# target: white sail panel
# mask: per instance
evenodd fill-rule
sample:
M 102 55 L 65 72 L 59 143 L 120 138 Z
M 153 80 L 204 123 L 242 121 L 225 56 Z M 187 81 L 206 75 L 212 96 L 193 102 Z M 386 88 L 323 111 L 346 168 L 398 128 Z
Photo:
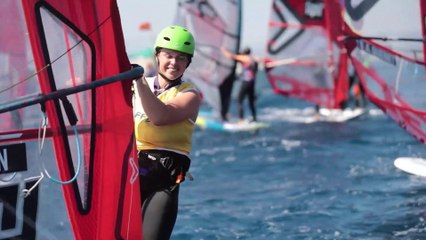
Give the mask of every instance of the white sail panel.
M 188 80 L 193 83 L 199 88 L 203 95 L 203 99 L 212 107 L 218 111 L 223 111 L 223 107 L 228 108 L 224 104 L 229 101 L 235 69 L 235 61 L 224 57 L 220 48 L 225 48 L 234 53 L 238 52 L 239 48 L 241 24 L 241 1 L 237 0 L 220 0 L 200 1 L 202 0 L 191 1 L 179 0 L 175 20 L 175 24 L 184 26 L 193 33 L 196 41 L 196 48 L 193 60 L 190 66 L 184 75 L 184 79 Z M 232 84 L 228 84 L 231 89 L 220 90 L 227 78 Z M 230 92 L 224 93 L 220 91 Z
M 424 90 L 426 86 L 426 79 L 424 55 L 425 37 L 425 21 L 426 5 L 420 0 L 394 1 L 348 1 L 344 2 L 345 12 L 345 21 L 349 28 L 347 33 L 348 38 L 356 41 L 355 50 L 350 54 L 369 100 L 379 107 L 397 123 L 420 141 L 426 142 L 426 104 L 424 100 Z
M 279 94 L 286 96 L 296 97 L 323 107 L 332 108 L 338 108 L 345 100 L 347 81 L 346 69 L 346 58 L 342 49 L 342 44 L 337 42 L 337 36 L 340 30 L 340 19 L 339 10 L 333 1 L 320 1 L 274 0 L 272 2 L 266 53 L 267 60 L 266 65 L 268 78 L 274 91 Z
M 345 21 L 354 33 L 363 37 L 368 38 L 393 52 L 418 61 L 424 61 L 423 50 L 423 36 L 421 20 L 422 21 L 420 7 L 420 0 L 392 1 L 370 1 L 372 4 L 366 5 L 366 1 L 353 1 L 347 0 L 345 3 Z

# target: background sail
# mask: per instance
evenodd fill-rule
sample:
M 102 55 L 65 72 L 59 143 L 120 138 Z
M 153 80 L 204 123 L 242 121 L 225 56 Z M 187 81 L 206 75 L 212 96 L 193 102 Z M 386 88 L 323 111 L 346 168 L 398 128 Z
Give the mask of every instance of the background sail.
M 185 73 L 184 78 L 194 83 L 201 92 L 205 101 L 215 110 L 221 112 L 222 116 L 226 116 L 229 106 L 233 83 L 235 78 L 235 71 L 236 63 L 234 60 L 226 59 L 221 52 L 222 47 L 227 49 L 232 52 L 237 53 L 239 50 L 241 26 L 241 12 L 242 4 L 240 0 L 220 0 L 200 1 L 202 0 L 191 1 L 179 0 L 175 20 L 175 24 L 184 26 L 193 33 L 196 41 L 196 48 L 194 57 L 190 66 Z
M 342 31 L 342 22 L 340 14 L 341 9 L 337 1 L 333 0 L 318 1 L 314 0 L 307 1 L 289 0 L 272 0 L 267 46 L 266 59 L 267 76 L 274 91 L 279 94 L 286 96 L 296 97 L 323 107 L 332 108 L 341 108 L 347 99 L 348 79 L 347 58 L 344 44 L 337 40 Z
M 426 3 L 420 0 L 400 1 L 352 1 L 348 0 L 341 3 L 345 8 L 345 21 L 348 27 L 349 40 L 356 41 L 356 47 L 351 55 L 363 86 L 366 90 L 367 97 L 406 130 L 423 143 L 426 139 L 426 104 L 424 100 L 424 89 L 426 89 L 425 60 L 425 27 Z
M 48 101 L 43 104 L 1 114 L 0 151 L 0 199 L 2 208 L 0 239 L 18 238 L 23 239 L 55 239 L 61 237 L 65 239 L 141 239 L 141 217 L 136 165 L 135 160 L 132 113 L 130 104 L 130 82 L 126 81 L 71 95 L 67 98 L 75 111 L 78 121 L 74 129 L 69 121 L 64 106 L 65 99 Z M 125 52 L 119 14 L 115 1 L 96 0 L 92 1 L 78 0 L 52 1 L 27 0 L 23 1 L 5 0 L 0 2 L 1 9 L 0 66 L 1 79 L 0 88 L 0 108 L 11 101 L 23 101 L 31 95 L 46 94 L 118 74 L 131 68 Z M 46 139 L 38 129 L 42 123 L 46 125 Z M 27 197 L 23 197 L 23 191 L 34 187 Z M 77 180 L 61 185 L 56 182 L 67 182 L 75 176 Z M 46 176 L 37 186 L 41 176 Z M 44 112 L 47 116 L 48 122 L 43 117 Z

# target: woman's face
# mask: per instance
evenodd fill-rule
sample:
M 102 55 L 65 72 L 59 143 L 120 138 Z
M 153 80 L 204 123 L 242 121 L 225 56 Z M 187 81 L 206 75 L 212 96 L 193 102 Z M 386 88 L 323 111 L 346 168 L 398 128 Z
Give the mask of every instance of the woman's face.
M 182 76 L 189 62 L 189 56 L 186 54 L 178 52 L 173 50 L 166 49 L 162 49 L 158 52 L 157 57 L 159 64 L 158 71 L 170 80 L 174 80 Z

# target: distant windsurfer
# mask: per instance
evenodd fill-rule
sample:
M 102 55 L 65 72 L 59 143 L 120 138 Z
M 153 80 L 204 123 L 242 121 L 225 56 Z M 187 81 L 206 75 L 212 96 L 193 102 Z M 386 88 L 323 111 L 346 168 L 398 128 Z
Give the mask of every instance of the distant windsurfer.
M 349 68 L 348 73 L 349 87 L 348 100 L 341 102 L 340 105 L 341 109 L 349 108 L 348 107 L 348 105 L 353 105 L 354 108 L 365 108 L 367 104 L 367 100 L 365 95 L 365 91 L 359 79 L 359 77 L 353 66 Z M 348 104 L 350 100 L 354 104 Z M 351 63 L 350 59 L 349 58 L 349 63 Z
M 349 86 L 351 90 L 353 96 L 355 100 L 355 107 L 359 108 L 363 108 L 366 107 L 367 103 L 364 87 L 362 85 L 359 80 L 359 77 L 355 70 L 349 76 Z
M 258 68 L 258 64 L 254 57 L 251 54 L 251 49 L 246 46 L 240 54 L 234 54 L 223 48 L 222 47 L 222 51 L 225 57 L 233 59 L 241 63 L 242 65 L 242 71 L 240 79 L 242 80 L 241 85 L 240 91 L 238 97 L 238 112 L 240 121 L 244 121 L 244 109 L 243 102 L 246 96 L 248 96 L 249 104 L 250 109 L 252 114 L 252 121 L 257 121 L 256 113 L 255 100 L 255 84 L 256 76 Z
M 190 166 L 189 154 L 192 146 L 192 135 L 201 100 L 199 93 L 191 84 L 182 80 L 182 76 L 189 65 L 194 54 L 195 44 L 192 34 L 184 28 L 179 26 L 169 26 L 162 30 L 157 37 L 155 45 L 155 54 L 158 72 L 155 77 L 141 77 L 134 81 L 134 92 L 133 105 L 136 143 L 138 151 L 139 170 L 141 189 L 143 232 L 143 239 L 147 240 L 156 239 L 169 239 L 172 233 L 178 213 L 178 205 L 179 185 L 185 178 Z

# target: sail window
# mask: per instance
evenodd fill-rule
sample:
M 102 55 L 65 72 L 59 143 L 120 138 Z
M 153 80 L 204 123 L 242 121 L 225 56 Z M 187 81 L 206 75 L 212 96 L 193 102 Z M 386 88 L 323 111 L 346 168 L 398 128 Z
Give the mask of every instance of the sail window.
M 51 64 L 51 77 L 50 82 L 52 89 L 58 90 L 77 86 L 92 81 L 92 52 L 89 45 L 65 20 L 59 18 L 46 8 L 41 8 L 40 12 L 42 21 L 49 61 Z M 83 91 L 67 97 L 73 108 L 78 120 L 76 126 L 72 126 L 66 117 L 67 115 L 62 103 L 61 106 L 61 115 L 59 120 L 63 125 L 66 136 L 68 151 L 67 155 L 71 158 L 68 162 L 72 165 L 70 175 L 71 177 L 76 176 L 76 180 L 78 188 L 78 193 L 82 207 L 86 209 L 88 198 L 90 160 L 92 112 L 92 91 Z

